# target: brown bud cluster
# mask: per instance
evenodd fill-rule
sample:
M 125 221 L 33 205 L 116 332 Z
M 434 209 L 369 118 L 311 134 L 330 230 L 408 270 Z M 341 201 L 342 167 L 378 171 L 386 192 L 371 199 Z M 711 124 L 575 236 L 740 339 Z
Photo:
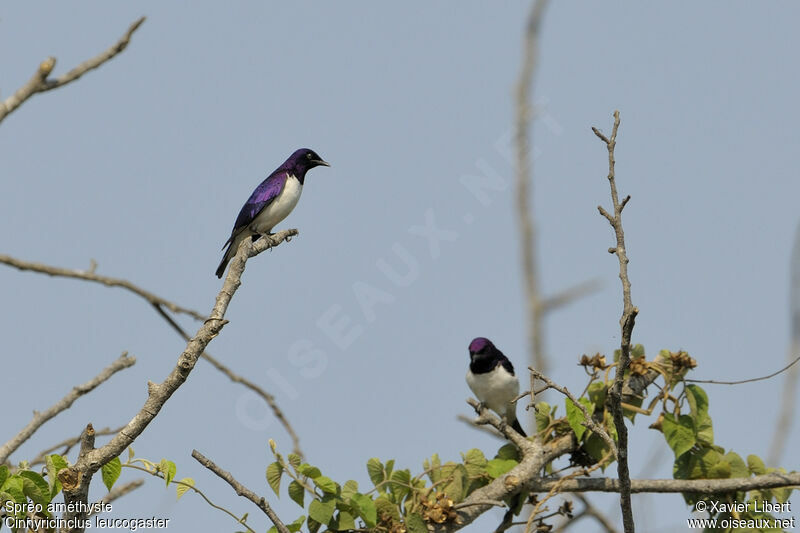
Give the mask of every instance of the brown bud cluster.
M 641 376 L 646 375 L 649 369 L 648 363 L 644 357 L 640 357 L 630 360 L 630 370 L 631 374 Z
M 597 352 L 593 357 L 589 357 L 585 354 L 583 354 L 580 360 L 579 365 L 586 367 L 591 367 L 596 370 L 604 370 L 608 367 L 605 356 Z
M 688 352 L 682 351 L 677 352 L 670 352 L 670 359 L 672 363 L 674 372 L 676 373 L 680 373 L 685 370 L 689 370 L 695 368 L 697 364 L 696 360 L 689 356 Z
M 564 516 L 568 518 L 573 518 L 573 504 L 571 500 L 566 500 L 559 508 L 558 512 Z
M 450 521 L 457 521 L 458 517 L 457 513 L 454 507 L 454 501 L 446 497 L 445 493 L 441 492 L 436 494 L 435 501 L 423 501 L 422 504 L 423 509 L 422 514 L 424 520 L 440 524 Z

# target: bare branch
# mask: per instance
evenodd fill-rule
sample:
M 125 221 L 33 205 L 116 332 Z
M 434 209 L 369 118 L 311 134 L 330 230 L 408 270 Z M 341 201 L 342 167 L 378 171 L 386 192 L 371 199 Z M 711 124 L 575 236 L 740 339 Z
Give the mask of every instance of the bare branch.
M 107 380 L 117 372 L 134 365 L 137 360 L 133 357 L 129 357 L 125 351 L 121 356 L 92 379 L 81 385 L 76 386 L 61 400 L 43 412 L 34 412 L 34 416 L 30 423 L 11 439 L 0 447 L 0 464 L 4 463 L 12 453 L 26 441 L 45 423 L 63 411 L 67 409 L 80 397 L 88 393 Z
M 694 383 L 718 384 L 725 385 L 735 385 L 767 380 L 784 372 L 794 366 L 800 359 L 800 355 L 780 370 L 779 370 L 768 375 L 756 378 L 734 381 L 703 380 L 689 379 L 684 379 L 684 381 Z
M 68 454 L 72 447 L 80 442 L 81 436 L 79 436 L 66 439 L 59 443 L 41 451 L 32 460 L 28 461 L 31 466 L 39 464 L 44 464 L 46 460 L 46 456 L 61 448 L 65 448 L 60 453 L 60 455 L 64 455 Z M 124 426 L 115 429 L 111 429 L 107 427 L 100 430 L 96 430 L 95 435 L 98 436 L 112 435 L 118 433 Z
M 584 506 L 583 510 L 571 518 L 558 525 L 553 531 L 553 533 L 560 533 L 564 531 L 573 524 L 582 518 L 587 517 L 593 518 L 604 528 L 607 533 L 618 533 L 617 529 L 610 519 L 597 509 L 588 498 L 579 493 L 575 493 L 574 497 L 580 501 Z
M 125 279 L 99 275 L 95 273 L 96 263 L 92 262 L 92 268 L 85 270 L 69 269 L 38 263 L 26 261 L 0 254 L 0 262 L 23 271 L 31 271 L 57 277 L 64 277 L 98 283 L 111 287 L 119 287 L 125 289 L 149 302 L 153 307 L 186 342 L 190 339 L 186 331 L 171 317 L 165 312 L 165 308 L 174 313 L 185 314 L 199 320 L 204 320 L 205 316 L 197 311 L 180 306 L 138 286 Z M 275 416 L 284 427 L 293 441 L 293 451 L 302 457 L 302 451 L 299 445 L 299 438 L 273 396 L 254 383 L 235 373 L 205 351 L 201 356 L 235 383 L 239 383 L 252 391 L 262 398 L 272 410 Z
M 613 217 L 600 206 L 597 208 L 613 227 L 616 238 L 616 246 L 613 250 L 617 256 L 620 267 L 619 275 L 623 291 L 623 312 L 620 320 L 621 332 L 621 353 L 610 393 L 610 408 L 612 412 L 618 436 L 617 456 L 618 474 L 621 483 L 620 502 L 625 533 L 633 533 L 635 529 L 630 498 L 630 476 L 628 464 L 628 453 L 627 430 L 621 405 L 624 376 L 630 365 L 631 338 L 638 309 L 633 306 L 631 299 L 631 286 L 627 270 L 629 260 L 626 254 L 622 217 L 622 212 L 629 199 L 627 196 L 620 204 L 615 179 L 615 148 L 620 119 L 619 111 L 615 111 L 612 133 L 609 139 L 596 128 L 592 128 L 594 133 L 606 144 L 608 155 L 608 179 L 610 187 L 614 214 Z
M 240 246 L 210 314 L 193 338 L 187 344 L 186 348 L 180 356 L 174 368 L 161 384 L 148 382 L 148 397 L 140 411 L 134 416 L 126 426 L 105 445 L 96 449 L 90 448 L 82 452 L 75 464 L 58 472 L 58 477 L 63 487 L 65 503 L 76 509 L 82 509 L 88 500 L 89 484 L 94 473 L 114 458 L 119 456 L 145 429 L 158 414 L 167 401 L 187 379 L 208 344 L 219 334 L 226 323 L 224 316 L 234 294 L 241 285 L 241 279 L 247 259 L 279 244 L 298 234 L 296 229 L 282 231 L 260 239 L 255 244 L 245 240 Z M 86 518 L 84 510 L 64 513 L 65 523 L 73 519 L 79 522 Z
M 601 437 L 616 458 L 618 451 L 616 444 L 604 428 L 599 425 L 592 419 L 591 415 L 583 404 L 578 401 L 567 388 L 558 385 L 538 371 L 529 366 L 529 371 L 538 379 L 545 383 L 548 387 L 556 390 L 569 398 L 576 407 L 580 409 L 584 417 L 583 425 Z
M 686 480 L 682 479 L 637 479 L 631 480 L 631 493 L 690 493 L 694 492 L 706 495 L 769 489 L 785 487 L 794 487 L 800 485 L 800 473 L 773 473 L 743 478 L 705 479 Z M 559 487 L 560 492 L 620 492 L 621 484 L 619 479 L 605 478 L 580 478 L 568 480 Z M 536 479 L 527 486 L 532 492 L 543 492 L 548 491 L 561 480 L 543 479 Z
M 794 367 L 784 378 L 783 391 L 779 401 L 780 409 L 768 455 L 768 464 L 778 464 L 783 455 L 787 440 L 794 422 L 796 402 L 800 377 L 800 368 Z M 790 263 L 790 271 L 791 271 L 789 296 L 791 328 L 791 349 L 787 355 L 791 358 L 792 354 L 800 353 L 800 224 L 797 225 Z
M 531 352 L 531 364 L 543 371 L 547 371 L 547 360 L 543 352 L 542 309 L 536 258 L 535 229 L 530 213 L 531 180 L 532 162 L 529 156 L 530 148 L 530 137 L 529 126 L 532 107 L 530 101 L 538 52 L 540 27 L 547 4 L 546 0 L 534 1 L 527 23 L 524 39 L 522 63 L 516 90 L 516 147 L 517 155 L 516 186 L 517 214 L 520 231 L 520 240 L 523 270 L 528 311 L 528 341 Z
M 548 297 L 541 302 L 542 312 L 544 314 L 554 311 L 588 295 L 599 290 L 602 286 L 602 282 L 597 279 L 591 279 L 580 283 L 566 289 L 554 295 Z
M 29 98 L 35 94 L 55 89 L 77 80 L 84 74 L 100 66 L 114 57 L 126 48 L 132 35 L 146 19 L 142 17 L 133 23 L 122 37 L 108 49 L 100 54 L 80 64 L 65 74 L 54 79 L 47 79 L 55 66 L 56 60 L 53 56 L 42 61 L 32 78 L 4 101 L 0 103 L 0 122 Z
M 504 436 L 524 452 L 532 450 L 533 444 L 521 435 L 509 425 L 495 416 L 482 404 L 472 398 L 468 398 L 467 403 L 474 408 L 479 417 L 474 424 L 489 424 L 496 428 Z
M 227 482 L 234 490 L 238 496 L 242 496 L 248 499 L 254 503 L 265 513 L 275 526 L 280 533 L 290 533 L 289 529 L 284 524 L 263 497 L 259 496 L 237 481 L 230 472 L 224 470 L 218 466 L 212 461 L 204 456 L 196 450 L 192 450 L 192 455 L 199 463 Z
M 94 268 L 87 270 L 70 269 L 52 266 L 39 263 L 20 260 L 0 253 L 0 262 L 23 271 L 31 271 L 45 274 L 56 277 L 63 277 L 83 280 L 100 283 L 109 287 L 118 287 L 123 288 L 141 297 L 153 305 L 163 306 L 175 313 L 187 314 L 198 320 L 205 320 L 205 316 L 198 312 L 175 304 L 137 286 L 127 280 L 94 274 Z

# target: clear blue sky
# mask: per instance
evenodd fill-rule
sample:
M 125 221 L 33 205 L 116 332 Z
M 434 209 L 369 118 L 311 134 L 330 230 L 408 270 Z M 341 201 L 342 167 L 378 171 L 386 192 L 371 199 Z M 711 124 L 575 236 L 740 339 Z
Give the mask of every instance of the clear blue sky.
M 307 459 L 335 479 L 365 482 L 368 457 L 392 458 L 416 472 L 434 451 L 449 459 L 474 446 L 492 454 L 499 442 L 456 421 L 457 414 L 470 414 L 465 381 L 468 341 L 477 335 L 491 337 L 520 369 L 526 365 L 525 327 L 512 188 L 513 168 L 506 156 L 527 2 L 351 3 L 53 3 L 43 6 L 6 1 L 0 20 L 0 97 L 5 98 L 31 77 L 42 58 L 57 56 L 56 75 L 112 44 L 140 14 L 149 16 L 123 55 L 68 87 L 32 98 L 0 125 L 2 253 L 67 267 L 86 268 L 94 257 L 102 274 L 123 277 L 186 306 L 209 312 L 221 283 L 212 275 L 238 209 L 255 186 L 297 146 L 311 146 L 334 166 L 310 171 L 300 205 L 281 226 L 301 229 L 298 239 L 252 261 L 228 314 L 230 322 L 208 351 L 274 393 L 300 435 Z M 586 382 L 576 362 L 582 353 L 611 352 L 618 344 L 621 301 L 611 230 L 595 209 L 608 203 L 605 150 L 589 126 L 610 130 L 612 110 L 621 110 L 617 173 L 622 194 L 632 194 L 625 220 L 634 303 L 641 308 L 634 336 L 653 356 L 660 348 L 685 349 L 699 361 L 696 378 L 742 379 L 783 367 L 789 343 L 789 260 L 800 195 L 795 150 L 799 143 L 798 5 L 791 3 L 613 4 L 557 2 L 546 15 L 535 99 L 545 120 L 536 123 L 534 200 L 543 287 L 549 294 L 586 279 L 601 278 L 604 289 L 549 318 L 546 337 L 555 380 L 579 391 Z M 44 409 L 127 349 L 139 362 L 49 424 L 12 458 L 22 459 L 92 423 L 98 428 L 127 422 L 145 400 L 147 380 L 162 380 L 185 345 L 146 304 L 119 290 L 1 268 L 3 364 L 4 439 L 28 422 L 32 408 Z M 263 517 L 188 456 L 195 447 L 270 499 L 288 521 L 300 514 L 285 494 L 277 502 L 265 484 L 269 437 L 287 452 L 291 441 L 261 406 L 203 362 L 135 445 L 138 456 L 172 459 L 213 498 L 249 515 L 258 530 Z M 782 380 L 735 387 L 708 387 L 716 441 L 742 454 L 768 454 Z M 113 504 L 118 516 L 171 516 L 171 531 L 234 530 L 232 520 L 189 495 L 176 505 L 174 491 L 149 478 L 147 487 Z M 632 474 L 671 477 L 671 454 L 660 436 L 641 423 L 631 433 Z M 635 496 L 635 511 L 652 532 L 681 529 L 690 511 L 674 496 Z M 509 186 L 479 201 L 461 182 L 489 167 Z M 356 337 L 343 348 L 318 323 L 326 315 L 350 318 Z M 412 228 L 425 225 L 428 216 L 451 237 L 434 250 Z M 387 278 L 385 264 L 403 270 L 396 250 L 413 258 L 417 273 L 401 285 Z M 293 365 L 292 351 L 309 343 L 323 354 L 319 366 Z M 379 289 L 381 301 L 365 314 L 355 294 Z M 499 509 L 470 529 L 475 532 L 497 525 Z M 800 428 L 794 426 L 788 449 L 800 446 Z M 606 497 L 600 505 L 617 514 L 614 502 Z M 782 466 L 798 467 L 793 453 Z M 105 491 L 97 479 L 92 497 Z M 124 481 L 141 476 L 125 470 Z

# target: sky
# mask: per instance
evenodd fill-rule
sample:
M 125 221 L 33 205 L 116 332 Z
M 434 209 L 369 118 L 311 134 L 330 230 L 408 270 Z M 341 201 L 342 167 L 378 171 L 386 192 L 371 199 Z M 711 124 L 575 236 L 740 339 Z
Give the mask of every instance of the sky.
M 98 273 L 123 278 L 187 307 L 208 313 L 222 284 L 213 274 L 239 208 L 256 185 L 297 147 L 310 146 L 333 166 L 310 171 L 300 205 L 278 228 L 299 228 L 299 237 L 251 260 L 226 317 L 230 322 L 207 351 L 273 393 L 300 437 L 306 459 L 337 481 L 368 483 L 365 465 L 369 457 L 392 458 L 415 473 L 433 452 L 453 461 L 473 446 L 493 455 L 500 441 L 457 421 L 458 414 L 472 416 L 465 379 L 471 338 L 489 336 L 520 371 L 527 365 L 526 326 L 513 187 L 513 98 L 528 2 L 451 1 L 432 3 L 210 2 L 54 3 L 41 10 L 24 1 L 6 1 L 0 14 L 0 97 L 5 98 L 28 80 L 44 57 L 57 56 L 56 76 L 111 45 L 141 14 L 149 17 L 120 56 L 65 88 L 34 96 L 0 125 L 1 254 L 71 268 L 87 268 L 95 259 Z M 660 349 L 687 350 L 698 362 L 697 379 L 737 380 L 765 375 L 784 366 L 790 345 L 789 280 L 800 193 L 793 148 L 799 144 L 798 4 L 727 2 L 661 5 L 628 3 L 553 2 L 544 19 L 535 93 L 533 207 L 542 290 L 549 295 L 586 280 L 600 280 L 601 289 L 546 318 L 546 347 L 553 379 L 577 392 L 586 384 L 579 357 L 618 348 L 622 302 L 612 230 L 596 209 L 609 203 L 606 147 L 591 133 L 591 125 L 609 133 L 615 108 L 622 114 L 616 154 L 618 187 L 633 198 L 623 212 L 633 301 L 640 310 L 633 337 L 653 357 Z M 186 345 L 146 303 L 121 290 L 1 268 L 2 380 L 4 441 L 29 422 L 32 409 L 44 409 L 127 350 L 139 361 L 42 428 L 12 459 L 20 461 L 92 424 L 97 428 L 127 423 L 146 398 L 146 380 L 162 381 Z M 195 448 L 267 498 L 288 522 L 302 513 L 284 492 L 278 501 L 264 482 L 271 438 L 287 453 L 292 442 L 264 405 L 202 361 L 134 446 L 138 457 L 170 459 L 207 494 L 265 531 L 267 519 L 189 456 Z M 740 454 L 767 455 L 778 414 L 782 377 L 740 386 L 707 386 L 717 443 Z M 112 504 L 116 517 L 169 516 L 172 531 L 236 530 L 236 523 L 191 494 L 176 503 L 175 493 L 151 477 L 145 487 Z M 631 430 L 630 468 L 636 477 L 671 477 L 672 456 L 662 437 L 640 420 Z M 679 495 L 634 495 L 634 512 L 645 531 L 675 531 L 691 514 Z M 503 511 L 494 509 L 467 530 L 478 532 L 497 525 Z M 614 497 L 598 497 L 598 506 L 620 520 Z M 787 450 L 800 446 L 800 426 L 789 431 Z M 497 186 L 475 193 L 476 176 Z M 797 469 L 796 458 L 787 453 L 779 466 Z M 181 316 L 180 323 L 193 332 L 200 324 Z M 120 482 L 143 477 L 125 469 Z M 91 497 L 106 492 L 97 478 Z M 583 521 L 580 531 L 599 530 Z

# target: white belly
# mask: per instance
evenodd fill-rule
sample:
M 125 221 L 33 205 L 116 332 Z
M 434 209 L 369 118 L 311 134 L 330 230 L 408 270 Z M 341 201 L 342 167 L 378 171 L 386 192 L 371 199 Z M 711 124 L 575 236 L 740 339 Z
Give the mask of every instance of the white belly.
M 288 216 L 298 203 L 302 190 L 302 184 L 293 176 L 289 176 L 280 194 L 266 207 L 258 214 L 250 225 L 250 229 L 257 233 L 262 234 L 270 233 L 274 227 Z
M 510 403 L 519 393 L 519 382 L 516 376 L 512 375 L 499 364 L 495 369 L 488 373 L 480 374 L 467 373 L 467 382 L 477 399 L 499 415 L 504 416 L 511 422 L 515 419 L 516 405 Z

